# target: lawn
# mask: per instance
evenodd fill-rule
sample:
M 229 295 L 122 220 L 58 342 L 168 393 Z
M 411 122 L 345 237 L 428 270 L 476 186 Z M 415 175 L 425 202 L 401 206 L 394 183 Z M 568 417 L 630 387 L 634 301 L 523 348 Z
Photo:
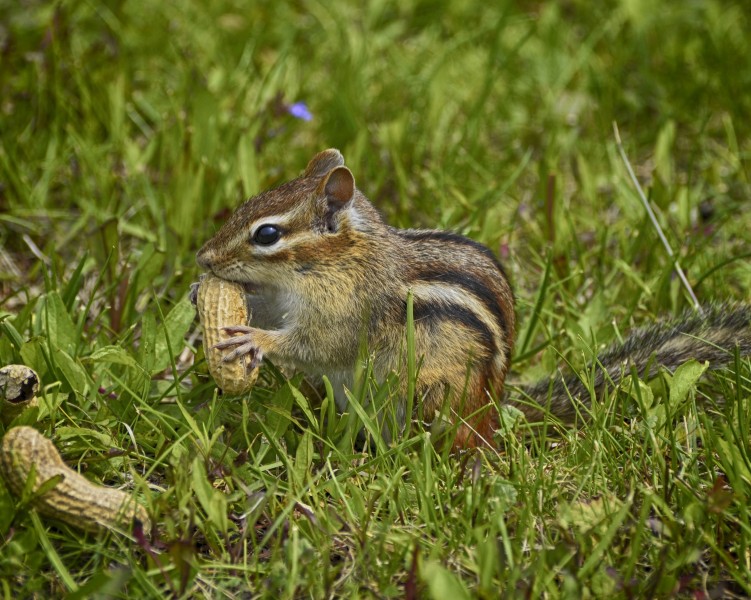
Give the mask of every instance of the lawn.
M 331 399 L 267 363 L 253 392 L 234 399 L 220 395 L 209 377 L 188 290 L 199 274 L 194 254 L 243 199 L 297 176 L 317 151 L 339 147 L 362 190 L 393 225 L 455 230 L 489 246 L 502 260 L 516 290 L 519 331 L 509 393 L 568 364 L 589 378 L 596 349 L 663 315 L 679 315 L 692 301 L 629 179 L 616 135 L 696 296 L 702 303 L 751 300 L 751 19 L 746 0 L 560 2 L 405 0 L 399 3 L 230 1 L 0 2 L 0 364 L 25 363 L 41 375 L 40 403 L 14 421 L 33 425 L 56 444 L 66 462 L 93 481 L 130 491 L 149 509 L 155 531 L 90 534 L 41 516 L 0 483 L 0 592 L 4 598 L 173 597 L 639 598 L 644 597 L 734 598 L 751 596 L 751 360 L 737 355 L 733 366 L 708 376 L 699 363 L 596 395 L 587 422 L 529 424 L 504 408 L 498 450 L 450 455 L 419 428 L 379 450 L 363 449 L 354 438 L 368 411 L 336 415 Z

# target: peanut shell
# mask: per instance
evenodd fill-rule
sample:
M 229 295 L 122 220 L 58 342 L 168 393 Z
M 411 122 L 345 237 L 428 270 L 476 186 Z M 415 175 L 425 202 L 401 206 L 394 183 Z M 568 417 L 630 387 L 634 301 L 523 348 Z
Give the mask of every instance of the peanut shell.
M 219 342 L 233 337 L 224 331 L 223 327 L 237 325 L 248 325 L 251 317 L 246 301 L 244 288 L 240 284 L 224 280 L 212 274 L 207 274 L 202 279 L 198 288 L 197 303 L 199 318 L 204 330 L 203 343 L 209 370 L 219 387 L 225 392 L 231 394 L 241 394 L 251 389 L 258 375 L 258 368 L 248 369 L 249 357 L 242 356 L 230 362 L 224 361 L 225 352 L 214 347 Z
M 5 435 L 0 446 L 0 470 L 11 491 L 18 496 L 22 495 L 33 465 L 36 471 L 31 492 L 36 493 L 44 483 L 54 477 L 61 478 L 56 485 L 41 495 L 33 498 L 32 504 L 40 514 L 62 521 L 74 527 L 93 532 L 108 528 L 121 528 L 130 531 L 134 519 L 140 520 L 146 532 L 151 528 L 150 520 L 144 507 L 134 501 L 129 493 L 93 483 L 65 464 L 53 443 L 32 427 L 18 426 L 10 429 Z
M 29 407 L 38 405 L 36 394 L 39 388 L 39 378 L 35 371 L 25 365 L 11 364 L 0 368 L 0 421 L 7 425 L 19 414 Z

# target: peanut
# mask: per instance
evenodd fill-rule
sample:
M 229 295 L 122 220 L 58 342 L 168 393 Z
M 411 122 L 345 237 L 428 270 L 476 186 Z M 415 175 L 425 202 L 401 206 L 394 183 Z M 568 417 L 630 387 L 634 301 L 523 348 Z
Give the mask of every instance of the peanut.
M 39 388 L 39 379 L 36 373 L 30 368 L 23 365 L 12 364 L 0 368 L 0 420 L 7 425 L 26 408 L 39 405 L 36 395 Z
M 207 274 L 201 280 L 197 296 L 197 307 L 200 321 L 204 330 L 203 344 L 209 370 L 219 387 L 225 392 L 231 394 L 239 394 L 248 391 L 254 383 L 258 375 L 258 368 L 248 371 L 248 357 L 244 356 L 230 362 L 223 361 L 224 353 L 213 346 L 219 342 L 232 337 L 223 330 L 224 326 L 241 325 L 248 325 L 251 316 L 246 303 L 244 288 L 239 284 L 221 279 L 211 274 Z
M 0 450 L 0 471 L 12 492 L 20 497 L 23 493 L 33 467 L 36 471 L 31 491 L 34 496 L 31 503 L 42 515 L 60 520 L 74 527 L 94 532 L 109 528 L 119 528 L 130 530 L 134 519 L 139 519 L 147 532 L 151 527 L 150 520 L 144 507 L 134 501 L 129 493 L 93 483 L 66 465 L 52 442 L 32 427 L 18 426 L 10 429 L 4 436 Z M 60 478 L 56 485 L 39 496 L 35 495 L 43 484 L 54 477 Z

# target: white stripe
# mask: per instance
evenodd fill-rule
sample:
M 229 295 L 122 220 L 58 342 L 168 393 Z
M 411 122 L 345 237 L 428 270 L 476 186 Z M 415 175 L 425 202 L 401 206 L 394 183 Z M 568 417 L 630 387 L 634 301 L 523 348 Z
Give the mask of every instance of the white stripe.
M 489 329 L 497 340 L 503 341 L 503 333 L 495 318 L 481 301 L 467 289 L 448 283 L 424 282 L 417 282 L 410 285 L 415 298 L 427 302 L 435 302 L 447 305 L 454 305 L 466 308 L 478 317 Z M 505 346 L 499 345 L 499 350 Z

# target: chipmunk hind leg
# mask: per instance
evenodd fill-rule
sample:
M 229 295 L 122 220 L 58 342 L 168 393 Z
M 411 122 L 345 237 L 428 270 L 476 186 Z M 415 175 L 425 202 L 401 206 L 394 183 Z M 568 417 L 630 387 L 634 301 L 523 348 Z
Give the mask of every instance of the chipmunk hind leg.
M 488 390 L 486 374 L 479 370 L 457 370 L 453 373 L 442 372 L 440 379 L 436 378 L 432 384 L 420 386 L 418 393 L 422 401 L 423 413 L 423 420 L 430 425 L 431 433 L 439 439 L 446 435 L 450 438 L 453 451 L 481 447 L 493 447 L 494 424 L 497 420 L 497 412 Z

